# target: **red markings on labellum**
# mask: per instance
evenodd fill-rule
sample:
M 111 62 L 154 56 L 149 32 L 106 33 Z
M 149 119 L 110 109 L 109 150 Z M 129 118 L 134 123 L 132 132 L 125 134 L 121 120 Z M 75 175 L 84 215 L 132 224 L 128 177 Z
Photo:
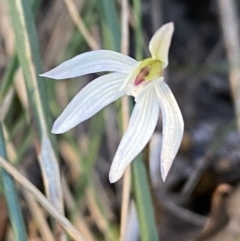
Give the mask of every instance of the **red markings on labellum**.
M 145 77 L 148 75 L 151 68 L 149 66 L 145 66 L 147 67 L 144 67 L 141 69 L 139 73 L 136 77 L 135 82 L 134 80 L 134 85 L 136 86 L 140 84 L 144 81 L 145 81 Z

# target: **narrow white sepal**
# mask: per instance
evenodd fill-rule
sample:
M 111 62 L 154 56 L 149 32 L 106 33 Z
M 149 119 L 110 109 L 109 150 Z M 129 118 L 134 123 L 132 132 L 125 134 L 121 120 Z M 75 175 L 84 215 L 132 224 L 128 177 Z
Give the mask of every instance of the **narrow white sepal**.
M 138 62 L 132 58 L 128 56 L 124 55 L 120 53 L 108 50 L 95 50 L 97 51 L 92 51 L 81 54 L 71 59 L 64 62 L 55 68 L 39 76 L 41 76 L 56 79 L 61 79 L 72 78 L 92 73 L 102 72 L 107 71 L 112 72 L 129 73 Z
M 104 107 L 124 95 L 126 91 L 124 90 L 119 90 L 120 87 L 126 76 L 126 74 L 120 73 L 112 73 L 99 77 L 91 82 L 78 93 L 67 106 L 65 109 L 55 122 L 52 129 L 52 133 L 59 134 L 65 132 L 74 127 L 81 122 L 91 117 Z
M 155 87 L 155 91 L 161 110 L 162 115 L 163 131 L 163 136 L 161 154 L 161 173 L 164 182 L 169 171 L 173 161 L 178 151 L 183 135 L 184 125 L 182 115 L 178 105 L 175 98 L 167 84 L 163 81 L 160 81 Z
M 142 98 L 142 99 L 137 102 L 133 110 L 128 127 L 121 141 L 116 153 L 113 161 L 111 167 L 109 175 L 109 179 L 111 183 L 116 182 L 122 175 L 124 171 L 127 166 L 143 149 L 146 145 L 150 138 L 156 126 L 159 113 L 159 106 L 156 98 L 154 94 L 154 89 L 150 89 Z
M 149 49 L 151 54 L 153 58 L 156 58 L 163 62 L 163 68 L 167 67 L 168 63 L 168 59 L 169 49 L 171 42 L 172 37 L 174 29 L 174 25 L 171 21 L 170 23 L 164 24 L 154 35 L 150 41 L 149 45 Z

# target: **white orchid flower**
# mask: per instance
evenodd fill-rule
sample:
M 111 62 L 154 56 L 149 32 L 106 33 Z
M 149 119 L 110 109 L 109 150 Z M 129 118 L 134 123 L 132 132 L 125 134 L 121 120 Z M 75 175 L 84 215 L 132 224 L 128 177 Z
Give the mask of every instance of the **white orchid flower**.
M 136 103 L 132 113 L 128 127 L 120 143 L 112 163 L 109 175 L 109 179 L 111 183 L 116 182 L 123 174 L 126 167 L 143 149 L 148 142 L 153 133 L 157 123 L 159 112 L 159 105 L 162 113 L 163 131 L 163 137 L 161 153 L 161 174 L 164 181 L 178 150 L 183 136 L 183 121 L 180 109 L 169 87 L 163 80 L 163 69 L 167 67 L 168 63 L 168 54 L 174 27 L 173 23 L 169 23 L 162 26 L 155 34 L 152 38 L 149 45 L 149 49 L 152 56 L 139 62 L 128 56 L 113 51 L 105 50 L 100 50 L 83 53 L 63 63 L 57 67 L 41 75 L 47 77 L 55 79 L 62 79 L 71 78 L 88 74 L 108 71 L 113 73 L 106 74 L 97 78 L 90 83 L 77 94 L 54 123 L 52 130 L 53 133 L 57 134 L 65 132 L 87 119 L 91 117 L 107 105 L 126 94 L 134 96 Z

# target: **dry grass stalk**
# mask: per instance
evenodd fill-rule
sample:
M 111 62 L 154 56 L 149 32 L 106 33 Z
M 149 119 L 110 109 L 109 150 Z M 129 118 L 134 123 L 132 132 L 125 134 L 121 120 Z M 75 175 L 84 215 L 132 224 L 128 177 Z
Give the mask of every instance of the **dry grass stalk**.
M 239 132 L 240 130 L 240 44 L 239 37 L 240 39 L 239 26 L 239 17 L 237 13 L 237 7 L 234 0 L 218 0 L 218 2 L 220 13 L 220 19 L 222 26 L 223 35 L 225 43 L 226 50 L 229 64 L 229 78 L 232 95 L 235 107 L 235 110 L 237 118 L 237 124 Z
M 60 223 L 65 230 L 74 240 L 81 241 L 86 241 L 86 240 L 80 232 L 70 223 L 68 219 L 61 214 L 52 204 L 33 184 L 16 169 L 2 157 L 0 157 L 0 165 L 14 177 L 27 191 L 33 195 L 33 196 L 46 210 L 48 212 Z
M 74 224 L 77 228 L 83 235 L 89 241 L 96 241 L 92 233 L 88 224 L 84 219 L 84 218 L 80 213 L 79 206 L 78 209 L 75 201 L 69 189 L 69 187 L 63 175 L 62 182 L 63 187 L 64 198 L 66 205 L 67 210 L 73 215 L 73 222 Z
M 121 212 L 121 216 L 120 237 L 120 241 L 125 241 L 127 223 L 129 208 L 129 204 L 131 185 L 131 171 L 130 166 L 129 164 L 125 171 L 123 178 L 122 202 Z M 129 9 L 128 0 L 123 0 L 121 1 L 122 13 L 122 28 L 121 51 L 123 54 L 128 55 L 129 49 Z M 127 127 L 129 120 L 129 107 L 128 98 L 129 97 L 125 96 L 122 99 L 122 113 L 123 133 L 127 128 Z
M 79 30 L 82 34 L 88 45 L 89 45 L 92 50 L 96 50 L 100 48 L 99 44 L 97 43 L 91 33 L 90 33 L 85 25 L 83 20 L 78 12 L 78 9 L 74 1 L 72 0 L 64 0 L 65 3 L 68 9 L 70 15 L 73 21 Z
M 29 208 L 31 212 L 33 220 L 37 227 L 40 233 L 41 237 L 43 241 L 53 241 L 55 240 L 50 230 L 42 211 L 34 199 L 28 192 L 23 189 L 23 193 L 26 200 Z

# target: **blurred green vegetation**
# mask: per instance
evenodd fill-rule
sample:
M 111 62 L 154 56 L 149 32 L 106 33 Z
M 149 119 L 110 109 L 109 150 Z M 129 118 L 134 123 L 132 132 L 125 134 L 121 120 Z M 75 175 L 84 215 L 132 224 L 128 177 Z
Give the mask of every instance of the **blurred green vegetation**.
M 34 180 L 33 173 L 40 173 L 39 167 L 36 163 L 37 158 L 42 156 L 44 137 L 55 140 L 48 131 L 51 127 L 52 119 L 55 119 L 75 94 L 82 88 L 83 84 L 94 78 L 94 76 L 81 77 L 82 81 L 76 80 L 59 81 L 45 80 L 37 75 L 42 73 L 42 60 L 45 71 L 61 62 L 78 54 L 91 50 L 80 31 L 76 26 L 66 7 L 67 2 L 74 4 L 82 18 L 85 25 L 92 35 L 102 48 L 120 51 L 121 39 L 121 2 L 109 0 L 101 1 L 94 0 L 84 1 L 35 1 L 34 12 L 37 19 L 35 26 L 28 0 L 20 1 L 12 1 L 9 6 L 6 1 L 4 5 L 8 11 L 6 18 L 9 23 L 14 23 L 8 36 L 4 36 L 3 41 L 16 36 L 16 47 L 13 43 L 6 57 L 8 62 L 1 78 L 0 98 L 1 102 L 2 123 L 6 126 L 6 143 L 10 161 L 16 166 L 20 166 L 38 187 L 42 187 L 42 179 Z M 57 137 L 57 141 L 51 142 L 58 157 L 60 170 L 66 183 L 63 193 L 67 215 L 87 240 L 115 240 L 119 239 L 120 220 L 118 214 L 121 208 L 121 193 L 120 184 L 116 184 L 116 191 L 108 182 L 108 173 L 113 153 L 121 137 L 121 104 L 118 100 L 111 108 L 111 112 L 114 116 L 109 123 L 108 114 L 105 109 L 75 129 Z M 135 178 L 133 189 L 136 189 L 134 197 L 141 217 L 139 220 L 141 227 L 146 227 L 140 232 L 143 240 L 158 240 L 150 192 L 142 160 L 135 162 L 134 174 Z M 134 42 L 137 60 L 141 58 L 143 45 L 141 21 L 141 1 L 136 0 L 129 10 L 132 26 L 129 27 L 135 36 Z M 45 168 L 44 181 L 50 183 L 44 187 L 57 190 L 59 174 L 46 164 L 40 161 L 42 172 Z M 19 233 L 22 229 L 22 238 L 15 240 L 25 240 L 23 222 L 13 216 L 11 224 Z M 7 199 L 10 214 L 16 204 L 15 196 Z M 30 220 L 25 220 L 26 227 L 29 239 L 38 233 L 29 233 Z M 115 137 L 110 136 L 106 130 L 109 124 L 115 129 Z M 57 183 L 51 183 L 49 175 L 54 175 Z M 80 217 L 86 220 L 84 225 L 78 221 Z M 3 184 L 5 189 L 8 185 L 4 180 Z M 11 191 L 16 193 L 14 187 L 10 187 Z M 154 233 L 154 238 L 150 235 L 149 231 Z M 116 146 L 111 147 L 111 140 Z M 48 167 L 53 174 L 48 174 Z M 1 135 L 2 144 L 5 138 Z M 6 154 L 0 154 L 6 159 Z M 31 164 L 24 160 L 30 160 Z M 72 204 L 66 201 L 70 199 Z M 147 219 L 143 218 L 147 213 Z M 141 185 L 145 186 L 142 191 Z M 36 32 L 39 38 L 38 42 Z

